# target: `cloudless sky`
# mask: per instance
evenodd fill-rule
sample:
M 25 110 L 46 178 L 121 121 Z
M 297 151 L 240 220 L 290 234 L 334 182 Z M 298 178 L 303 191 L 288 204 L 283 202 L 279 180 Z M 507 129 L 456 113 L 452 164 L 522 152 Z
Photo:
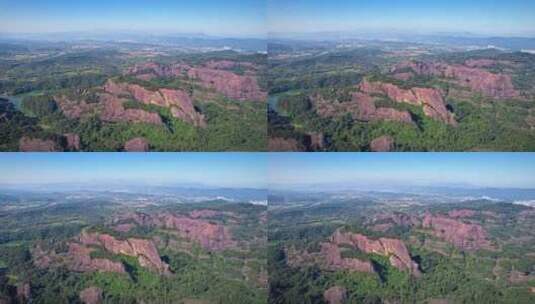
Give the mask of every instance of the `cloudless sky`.
M 97 182 L 101 183 L 112 182 L 126 182 L 156 184 L 191 183 L 198 183 L 209 186 L 222 187 L 245 187 L 266 188 L 266 155 L 261 153 L 0 153 L 0 184 L 33 184 Z
M 266 24 L 266 0 L 0 0 L 0 32 L 32 33 L 101 30 L 130 30 L 156 32 L 162 31 L 184 33 L 202 33 L 214 35 L 245 36 L 265 34 Z
M 525 35 L 535 35 L 535 1 L 531 0 L 360 0 L 332 0 L 328 1 L 318 0 L 268 0 L 268 17 L 269 31 L 279 33 L 331 31 L 414 31 L 423 33 L 438 32 L 470 32 L 478 34 Z
M 535 188 L 535 153 L 306 153 L 302 154 L 294 153 L 274 153 L 269 155 L 269 184 L 277 186 L 327 184 L 338 183 L 371 184 L 388 186 L 390 184 L 410 186 L 459 185 L 486 187 L 527 188 Z

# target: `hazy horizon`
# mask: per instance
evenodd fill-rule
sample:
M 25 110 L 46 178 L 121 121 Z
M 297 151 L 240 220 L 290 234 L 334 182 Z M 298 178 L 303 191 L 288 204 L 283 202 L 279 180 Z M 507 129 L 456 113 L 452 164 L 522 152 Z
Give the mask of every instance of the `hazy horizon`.
M 446 0 L 428 1 L 418 0 L 390 1 L 386 0 L 364 1 L 335 0 L 327 2 L 318 0 L 304 1 L 296 1 L 270 0 L 268 4 L 268 33 L 293 33 L 346 32 L 358 31 L 365 32 L 408 32 L 425 34 L 443 32 L 468 33 L 489 36 L 507 36 L 530 37 L 535 36 L 535 2 L 523 0 L 515 0 L 504 2 L 489 0 L 466 1 L 458 0 Z
M 220 36 L 262 36 L 265 32 L 265 2 L 260 0 L 231 0 L 223 2 L 215 0 L 202 0 L 191 2 L 184 2 L 168 0 L 151 1 L 147 0 L 134 0 L 126 2 L 115 0 L 98 0 L 87 2 L 61 0 L 41 1 L 34 0 L 22 1 L 2 0 L 0 4 L 0 32 L 15 34 L 42 33 L 55 33 L 85 31 L 105 31 L 109 32 L 129 30 L 131 31 L 197 33 Z
M 373 189 L 381 189 L 397 187 L 433 187 L 437 186 L 452 187 L 501 188 L 512 188 L 535 189 L 535 156 L 528 153 L 418 153 L 404 152 L 402 153 L 317 153 L 294 155 L 294 153 L 279 153 L 269 156 L 269 189 L 275 189 L 290 188 L 294 186 L 314 188 L 318 189 L 322 186 L 348 187 L 352 186 Z
M 0 176 L 0 186 L 67 184 L 90 184 L 97 183 L 112 186 L 117 183 L 147 185 L 194 184 L 215 187 L 246 188 L 263 188 L 266 184 L 266 156 L 260 153 L 182 153 L 12 153 L 0 153 L 0 171 L 6 173 Z

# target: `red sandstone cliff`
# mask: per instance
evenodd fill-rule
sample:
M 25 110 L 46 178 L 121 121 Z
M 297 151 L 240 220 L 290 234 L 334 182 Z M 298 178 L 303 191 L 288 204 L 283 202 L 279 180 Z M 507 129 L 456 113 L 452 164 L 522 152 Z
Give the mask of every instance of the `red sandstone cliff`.
M 205 124 L 204 116 L 196 111 L 189 95 L 185 92 L 180 90 L 162 89 L 155 91 L 148 90 L 136 84 L 122 83 L 117 83 L 111 80 L 108 80 L 104 87 L 104 90 L 116 97 L 127 95 L 127 96 L 131 96 L 138 101 L 147 104 L 152 104 L 164 107 L 169 108 L 173 116 L 196 126 L 204 127 L 206 123 Z
M 430 88 L 422 88 L 402 89 L 392 84 L 379 82 L 371 82 L 364 80 L 359 87 L 361 91 L 367 94 L 383 94 L 387 96 L 391 99 L 397 102 L 403 102 L 423 107 L 425 115 L 448 124 L 456 125 L 456 122 L 452 114 L 447 109 L 441 93 L 438 89 Z
M 194 218 L 181 215 L 177 215 L 165 212 L 166 213 L 150 214 L 135 213 L 131 214 L 121 220 L 130 219 L 142 226 L 152 226 L 175 230 L 183 237 L 198 242 L 204 249 L 215 251 L 219 251 L 236 246 L 237 243 L 233 240 L 230 232 L 228 228 L 222 225 L 198 218 Z M 199 213 L 193 213 L 194 217 L 200 215 Z M 207 215 L 208 213 L 203 214 Z
M 87 245 L 92 245 L 101 246 L 108 251 L 115 254 L 123 254 L 129 256 L 137 257 L 140 266 L 148 268 L 162 274 L 169 274 L 169 266 L 161 260 L 155 245 L 151 240 L 143 239 L 129 238 L 125 240 L 119 240 L 109 235 L 105 234 L 83 232 L 79 238 L 80 243 Z
M 155 77 L 172 77 L 185 76 L 198 81 L 204 86 L 213 89 L 231 99 L 255 101 L 265 101 L 267 97 L 267 93 L 261 90 L 258 84 L 256 76 L 250 74 L 254 72 L 246 73 L 250 75 L 239 75 L 227 70 L 237 65 L 244 65 L 252 70 L 254 66 L 243 63 L 239 63 L 228 61 L 213 61 L 205 64 L 205 67 L 194 67 L 183 64 L 177 63 L 169 65 L 164 65 L 152 62 L 138 65 L 129 69 L 127 73 L 135 75 L 139 78 L 146 80 Z
M 487 232 L 479 225 L 475 224 L 470 224 L 441 215 L 433 215 L 430 213 L 426 213 L 422 222 L 422 227 L 431 229 L 433 234 L 437 237 L 445 240 L 460 249 L 472 251 L 472 250 L 485 249 L 492 249 L 492 245 L 488 238 Z
M 519 92 L 514 87 L 510 75 L 502 74 L 495 74 L 479 68 L 493 64 L 489 61 L 483 61 L 468 61 L 463 65 L 452 65 L 444 63 L 436 62 L 409 61 L 400 63 L 393 68 L 394 72 L 409 68 L 418 74 L 435 76 L 455 79 L 458 84 L 468 87 L 475 91 L 479 92 L 488 96 L 499 99 L 519 97 Z
M 420 272 L 418 268 L 418 264 L 413 261 L 412 260 L 408 251 L 404 243 L 400 239 L 384 238 L 380 238 L 376 240 L 370 239 L 364 235 L 356 233 L 344 232 L 337 230 L 331 237 L 331 243 L 339 245 L 345 244 L 353 246 L 366 253 L 373 253 L 389 257 L 391 265 L 403 271 L 407 271 L 415 276 L 419 276 Z
M 356 92 L 352 94 L 352 99 L 351 101 L 339 103 L 325 100 L 320 96 L 314 96 L 312 100 L 317 113 L 321 116 L 326 117 L 334 117 L 344 115 L 349 112 L 354 119 L 365 121 L 378 121 L 382 120 L 387 121 L 394 121 L 406 123 L 412 123 L 412 119 L 410 113 L 406 111 L 401 111 L 390 108 L 378 108 L 376 107 L 372 97 L 361 92 Z

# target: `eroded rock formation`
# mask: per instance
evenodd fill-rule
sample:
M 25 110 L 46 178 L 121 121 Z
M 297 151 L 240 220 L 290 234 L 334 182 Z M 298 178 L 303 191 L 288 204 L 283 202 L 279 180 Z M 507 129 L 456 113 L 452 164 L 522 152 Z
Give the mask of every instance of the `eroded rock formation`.
M 393 212 L 391 213 L 385 213 L 377 215 L 370 221 L 370 229 L 383 232 L 387 230 L 396 226 L 409 227 L 409 228 L 422 225 L 420 219 L 416 216 L 404 213 L 398 212 Z
M 110 235 L 97 233 L 91 233 L 83 231 L 79 238 L 80 243 L 84 245 L 89 245 L 100 246 L 112 253 L 117 254 L 121 254 L 129 256 L 137 257 L 140 266 L 148 268 L 162 274 L 169 274 L 169 266 L 164 262 L 160 258 L 157 248 L 151 240 L 144 239 L 130 238 L 123 240 L 117 239 Z
M 394 149 L 394 141 L 392 137 L 390 136 L 385 135 L 377 138 L 371 141 L 370 146 L 370 150 L 373 152 L 388 152 Z
M 300 151 L 300 146 L 296 139 L 291 138 L 271 137 L 268 141 L 268 151 L 281 151 L 279 152 L 288 151 Z
M 149 151 L 149 144 L 147 140 L 143 138 L 133 138 L 125 143 L 124 148 L 125 152 L 145 152 Z
M 91 258 L 91 253 L 95 250 L 92 248 L 90 248 L 82 244 L 72 242 L 69 244 L 69 248 L 67 257 L 66 262 L 68 268 L 73 271 L 80 272 L 89 272 L 98 271 L 107 272 L 126 273 L 125 269 L 122 263 L 103 258 Z
M 328 101 L 319 96 L 315 96 L 311 98 L 317 113 L 321 116 L 326 117 L 332 117 L 343 116 L 349 112 L 354 119 L 364 121 L 378 121 L 382 120 L 387 121 L 394 121 L 406 123 L 412 123 L 412 119 L 410 113 L 406 111 L 401 111 L 391 108 L 376 107 L 373 99 L 370 95 L 360 92 L 353 92 L 351 101 L 341 103 Z
M 36 138 L 32 138 L 24 136 L 20 139 L 19 144 L 19 151 L 24 152 L 56 152 L 62 150 L 56 142 L 52 140 L 45 140 Z
M 375 82 L 371 82 L 364 80 L 359 87 L 361 91 L 367 94 L 383 94 L 387 96 L 391 99 L 397 102 L 403 102 L 419 106 L 422 106 L 425 115 L 448 124 L 457 125 L 452 113 L 447 110 L 442 94 L 439 89 L 431 88 L 420 88 L 402 89 L 395 85 L 389 83 Z
M 155 91 L 151 91 L 137 84 L 121 83 L 117 83 L 111 80 L 108 80 L 103 89 L 114 96 L 131 96 L 136 100 L 145 104 L 152 104 L 163 107 L 169 108 L 173 116 L 196 126 L 204 127 L 206 123 L 203 115 L 197 112 L 189 95 L 185 92 L 181 90 L 161 89 Z
M 393 72 L 409 69 L 418 74 L 435 76 L 455 79 L 456 83 L 463 86 L 468 87 L 487 96 L 499 99 L 519 97 L 519 92 L 514 87 L 510 75 L 502 74 L 495 74 L 480 68 L 489 66 L 494 64 L 494 62 L 477 60 L 479 61 L 468 61 L 463 65 L 453 65 L 440 62 L 409 61 L 400 63 L 393 68 Z
M 76 151 L 80 150 L 80 138 L 78 134 L 74 133 L 67 133 L 62 136 L 64 136 L 66 140 L 67 148 L 70 151 Z
M 488 238 L 488 234 L 480 225 L 467 223 L 442 215 L 433 215 L 430 213 L 425 213 L 422 223 L 422 227 L 431 229 L 433 234 L 437 237 L 447 241 L 460 249 L 471 251 L 481 249 L 492 249 L 492 245 Z
M 346 302 L 347 298 L 347 291 L 344 287 L 338 286 L 333 286 L 326 290 L 325 291 L 323 295 L 325 300 L 328 304 L 342 304 Z
M 182 215 L 177 215 L 166 212 L 155 214 L 131 213 L 119 221 L 132 220 L 140 226 L 151 226 L 175 230 L 183 237 L 198 243 L 206 250 L 219 251 L 236 246 L 236 242 L 232 238 L 230 231 L 226 226 L 198 218 L 194 218 Z
M 346 270 L 362 272 L 375 273 L 373 266 L 370 261 L 365 260 L 361 260 L 357 258 L 346 258 L 342 257 L 342 253 L 337 243 L 325 242 L 321 244 L 321 255 L 325 258 L 326 268 L 333 270 Z
M 419 276 L 420 272 L 418 268 L 418 264 L 413 261 L 404 243 L 400 239 L 384 238 L 380 238 L 376 240 L 371 239 L 362 234 L 347 232 L 342 232 L 339 228 L 331 237 L 331 243 L 338 245 L 348 245 L 353 246 L 366 253 L 373 253 L 389 257 L 391 265 L 403 271 L 407 271 L 413 275 Z
M 79 296 L 82 303 L 87 304 L 98 304 L 102 303 L 102 291 L 100 288 L 92 286 L 92 287 L 85 288 L 85 289 L 81 291 Z
M 198 81 L 204 86 L 213 89 L 227 97 L 233 99 L 245 101 L 266 101 L 268 94 L 260 89 L 255 75 L 239 75 L 227 70 L 239 65 L 244 65 L 250 68 L 254 67 L 245 63 L 238 63 L 230 61 L 213 61 L 205 64 L 205 66 L 195 67 L 179 63 L 164 65 L 152 62 L 138 65 L 128 70 L 129 74 L 137 75 L 138 78 L 146 80 L 155 77 L 187 77 Z

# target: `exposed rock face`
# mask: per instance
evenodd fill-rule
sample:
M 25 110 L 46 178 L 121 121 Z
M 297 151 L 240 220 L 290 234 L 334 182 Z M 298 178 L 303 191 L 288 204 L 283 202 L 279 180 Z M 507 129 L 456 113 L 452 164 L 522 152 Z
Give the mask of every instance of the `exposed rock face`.
M 124 240 L 119 240 L 107 234 L 91 233 L 84 232 L 80 235 L 79 239 L 82 244 L 101 246 L 106 249 L 106 250 L 115 254 L 122 254 L 130 256 L 137 257 L 140 264 L 143 267 L 149 268 L 162 274 L 169 274 L 169 266 L 161 260 L 155 245 L 151 240 L 131 238 Z
M 92 259 L 90 255 L 94 249 L 89 248 L 81 244 L 75 243 L 70 243 L 69 246 L 67 266 L 70 270 L 78 272 L 87 272 L 100 271 L 107 272 L 126 273 L 126 272 L 122 263 L 113 261 L 106 259 L 102 258 L 98 258 Z
M 114 122 L 124 122 L 143 123 L 159 125 L 163 125 L 162 119 L 159 114 L 150 112 L 140 109 L 125 109 L 123 105 L 125 100 L 113 95 L 109 94 L 103 94 L 100 99 L 103 107 L 101 111 L 100 116 L 103 121 Z
M 228 71 L 206 68 L 191 68 L 188 72 L 188 76 L 191 78 L 200 80 L 202 84 L 213 89 L 232 99 L 258 101 L 266 101 L 267 97 L 267 94 L 261 90 L 255 77 L 238 75 Z
M 324 148 L 325 141 L 323 133 L 317 133 L 313 132 L 307 134 L 307 141 L 308 141 L 307 145 L 311 150 L 315 151 L 320 150 Z
M 20 139 L 19 144 L 19 151 L 24 152 L 56 152 L 61 150 L 56 143 L 52 140 L 45 140 L 34 138 L 30 138 L 25 136 Z
M 387 96 L 391 99 L 397 102 L 403 102 L 415 105 L 422 106 L 425 115 L 448 124 L 456 125 L 456 122 L 452 114 L 447 109 L 441 93 L 438 89 L 430 88 L 422 88 L 402 89 L 392 84 L 379 82 L 371 82 L 364 80 L 359 86 L 361 91 L 367 94 L 383 94 Z
M 406 247 L 401 240 L 389 238 L 380 238 L 376 240 L 369 239 L 364 235 L 356 233 L 344 232 L 337 230 L 331 237 L 331 243 L 339 245 L 344 244 L 353 246 L 366 253 L 373 253 L 385 256 L 389 256 L 389 260 L 391 265 L 403 271 L 407 271 L 413 275 L 418 276 L 421 274 L 418 268 L 418 264 L 413 261 L 412 260 Z
M 80 300 L 85 304 L 98 304 L 102 303 L 102 291 L 100 288 L 96 287 L 92 286 L 94 287 L 89 287 L 81 291 L 79 297 L 80 295 Z
M 392 137 L 390 136 L 385 136 L 387 135 L 379 137 L 371 141 L 370 146 L 371 151 L 376 152 L 388 152 L 394 149 L 394 141 Z
M 232 240 L 230 232 L 227 227 L 217 224 L 212 223 L 208 221 L 178 216 L 170 214 L 164 214 L 159 218 L 164 227 L 168 229 L 175 229 L 186 238 L 197 241 L 202 247 L 208 250 L 219 251 L 235 246 L 236 242 Z
M 515 90 L 510 76 L 503 74 L 495 74 L 477 67 L 488 66 L 494 64 L 494 62 L 480 61 L 467 61 L 468 66 L 462 65 L 453 65 L 437 62 L 417 62 L 413 61 L 401 63 L 393 68 L 394 71 L 409 68 L 418 74 L 435 76 L 455 79 L 458 84 L 471 88 L 473 90 L 494 98 L 500 99 L 509 98 L 514 98 L 519 96 L 519 92 Z
M 128 73 L 141 75 L 145 79 L 149 79 L 152 77 L 162 77 L 185 76 L 200 81 L 203 86 L 213 89 L 231 99 L 254 101 L 265 101 L 267 98 L 267 93 L 261 90 L 258 84 L 256 77 L 251 75 L 239 75 L 226 70 L 239 65 L 244 65 L 251 69 L 254 65 L 249 65 L 245 63 L 238 63 L 230 61 L 213 61 L 205 64 L 205 67 L 193 67 L 180 63 L 168 65 L 163 65 L 155 63 L 146 63 L 135 67 L 129 70 Z
M 370 95 L 359 92 L 352 93 L 352 100 L 347 102 L 337 103 L 324 100 L 321 96 L 316 96 L 312 98 L 316 111 L 320 116 L 327 117 L 333 117 L 345 115 L 346 113 L 350 113 L 353 118 L 362 121 L 376 121 L 380 120 L 389 121 L 394 121 L 406 123 L 412 123 L 412 119 L 410 113 L 406 111 L 401 111 L 390 108 L 377 108 L 372 97 Z
M 71 151 L 76 151 L 80 150 L 80 139 L 78 134 L 72 133 L 65 133 L 64 136 L 67 142 L 67 149 Z
M 333 286 L 326 290 L 323 295 L 325 300 L 328 304 L 342 304 L 346 302 L 347 298 L 347 290 L 343 287 L 337 286 Z
M 125 143 L 124 150 L 128 152 L 145 152 L 149 151 L 149 144 L 147 140 L 143 138 L 135 138 L 130 140 Z
M 180 90 L 162 89 L 155 91 L 151 91 L 146 89 L 141 86 L 135 84 L 121 83 L 117 83 L 109 79 L 104 88 L 105 91 L 115 96 L 122 96 L 126 95 L 131 96 L 136 100 L 143 103 L 157 105 L 163 107 L 170 108 L 172 115 L 175 117 L 199 127 L 204 127 L 205 123 L 204 116 L 196 111 L 189 95 L 185 92 Z
M 278 137 L 270 137 L 268 143 L 268 150 L 271 151 L 281 151 L 279 152 L 288 151 L 298 151 L 300 150 L 298 141 L 297 140 L 290 138 L 287 139 Z
M 395 226 L 410 227 L 420 226 L 421 224 L 420 220 L 415 216 L 399 212 L 389 213 L 381 214 L 377 215 L 371 222 L 372 226 L 371 229 L 377 231 L 386 231 L 391 228 Z
M 162 125 L 163 123 L 159 114 L 146 111 L 142 109 L 125 109 L 123 104 L 126 100 L 108 93 L 103 93 L 98 95 L 98 103 L 88 103 L 85 101 L 80 101 L 70 100 L 63 96 L 57 96 L 55 97 L 62 111 L 68 118 L 75 119 L 86 116 L 94 115 L 98 115 L 101 120 L 108 122 L 121 122 L 144 123 L 159 125 Z
M 476 213 L 476 211 L 468 209 L 456 209 L 448 212 L 448 216 L 452 218 L 460 218 L 471 217 L 475 215 Z
M 175 230 L 183 237 L 198 242 L 205 250 L 219 251 L 236 246 L 236 242 L 232 238 L 231 234 L 228 228 L 222 225 L 215 223 L 206 220 L 168 213 L 153 214 L 153 215 L 139 213 L 129 214 L 128 218 L 134 221 L 141 226 L 152 226 Z
M 362 272 L 375 273 L 373 266 L 370 261 L 363 261 L 359 259 L 355 258 L 343 258 L 341 251 L 337 244 L 329 242 L 321 243 L 321 253 L 325 260 L 326 268 L 333 270 L 346 270 Z
M 23 282 L 25 283 L 21 283 L 16 287 L 17 297 L 19 299 L 20 303 L 24 303 L 29 300 L 30 300 L 31 294 L 31 287 L 29 282 Z
M 458 220 L 441 215 L 433 215 L 429 213 L 426 213 L 422 222 L 422 227 L 426 228 L 430 228 L 435 236 L 445 240 L 460 249 L 471 251 L 481 249 L 492 249 L 491 243 L 488 239 L 487 233 L 480 225 L 464 223 Z

